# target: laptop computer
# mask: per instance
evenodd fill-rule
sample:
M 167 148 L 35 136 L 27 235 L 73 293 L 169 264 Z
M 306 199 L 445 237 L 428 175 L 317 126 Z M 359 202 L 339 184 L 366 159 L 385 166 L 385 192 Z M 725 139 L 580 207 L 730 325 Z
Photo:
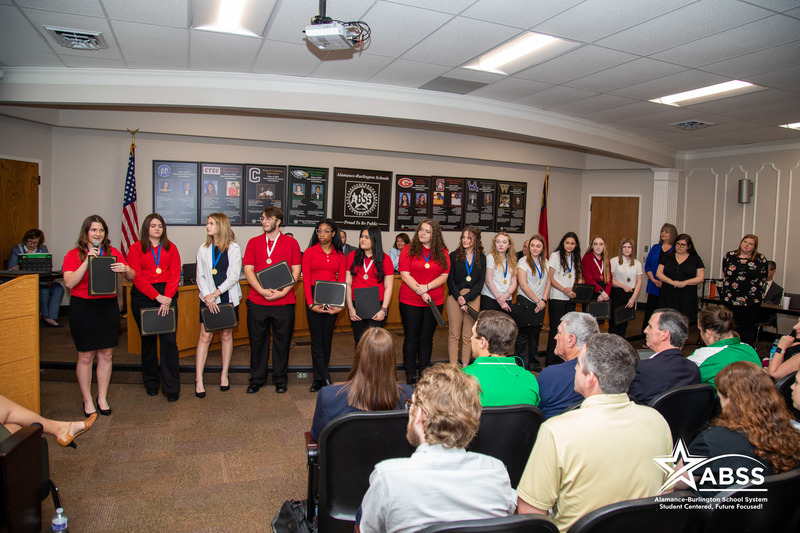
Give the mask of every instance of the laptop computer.
M 20 271 L 43 272 L 52 273 L 52 254 L 48 253 L 25 253 L 19 255 L 18 264 Z

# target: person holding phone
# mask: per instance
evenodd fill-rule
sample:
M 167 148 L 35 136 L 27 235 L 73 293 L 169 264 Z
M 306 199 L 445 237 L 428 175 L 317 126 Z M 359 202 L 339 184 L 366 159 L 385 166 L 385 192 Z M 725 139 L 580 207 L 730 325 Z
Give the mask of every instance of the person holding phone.
M 388 313 L 388 308 L 391 301 L 394 282 L 393 273 L 394 269 L 389 255 L 383 253 L 380 229 L 376 226 L 371 226 L 360 231 L 359 248 L 347 256 L 346 271 L 346 280 L 347 286 L 346 301 L 353 330 L 355 343 L 357 346 L 365 330 L 371 327 L 384 327 Z M 354 304 L 356 297 L 356 289 L 378 287 L 378 299 L 380 303 L 380 308 L 372 317 L 362 317 L 357 314 Z
M 218 313 L 220 304 L 232 303 L 238 323 L 238 308 L 242 295 L 239 280 L 242 269 L 242 257 L 240 248 L 235 241 L 235 235 L 231 227 L 229 218 L 224 213 L 211 213 L 207 218 L 206 228 L 207 234 L 206 242 L 199 248 L 196 259 L 198 295 L 200 299 L 200 332 L 196 353 L 196 372 L 195 395 L 199 398 L 205 398 L 205 391 L 203 381 L 203 372 L 209 349 L 214 333 L 206 331 L 202 318 L 203 309 L 207 308 L 212 315 Z M 220 330 L 222 365 L 220 381 L 220 390 L 224 392 L 230 390 L 229 369 L 233 351 L 233 328 Z
M 132 246 L 129 252 L 128 260 L 136 275 L 131 293 L 131 307 L 135 320 L 141 331 L 141 310 L 157 308 L 159 316 L 166 316 L 171 309 L 175 310 L 177 322 L 177 306 L 176 301 L 182 265 L 177 246 L 168 240 L 166 224 L 160 214 L 152 213 L 145 218 L 140 231 L 140 240 Z M 142 373 L 143 381 L 148 396 L 157 396 L 160 380 L 162 389 L 170 403 L 179 400 L 180 385 L 179 354 L 177 344 L 176 332 L 154 335 L 142 336 L 141 341 Z M 157 344 L 160 340 L 160 366 Z
M 794 326 L 791 333 L 782 337 L 779 341 L 774 354 L 770 360 L 767 371 L 773 379 L 778 380 L 787 375 L 800 370 L 800 357 L 796 355 L 800 350 L 800 342 L 797 341 L 800 339 L 800 318 Z
M 66 253 L 63 264 L 63 275 L 66 287 L 70 290 L 70 329 L 78 354 L 76 374 L 83 401 L 82 409 L 86 418 L 99 411 L 103 415 L 110 415 L 112 410 L 107 401 L 107 396 L 112 370 L 112 349 L 118 345 L 120 316 L 116 294 L 99 296 L 89 295 L 89 262 L 91 257 L 106 255 L 115 257 L 116 261 L 110 265 L 112 271 L 123 276 L 128 281 L 135 280 L 136 273 L 126 262 L 122 253 L 111 245 L 106 222 L 98 215 L 91 215 L 83 221 L 75 248 Z M 96 377 L 97 383 L 96 409 L 93 401 L 91 391 L 93 361 L 96 355 L 97 361 Z
M 308 247 L 302 257 L 303 284 L 307 307 L 306 311 L 311 339 L 311 352 L 314 378 L 309 392 L 317 392 L 323 387 L 331 384 L 329 369 L 332 341 L 337 315 L 344 308 L 331 306 L 324 304 L 314 304 L 315 285 L 319 281 L 346 282 L 346 259 L 342 251 L 343 245 L 337 224 L 330 219 L 324 219 L 317 223 Z

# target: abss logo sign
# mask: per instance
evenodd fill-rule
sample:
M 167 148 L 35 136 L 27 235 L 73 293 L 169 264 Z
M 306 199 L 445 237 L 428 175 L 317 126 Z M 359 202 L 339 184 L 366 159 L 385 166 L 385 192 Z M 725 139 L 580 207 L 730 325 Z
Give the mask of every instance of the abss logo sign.
M 373 216 L 377 212 L 378 202 L 378 193 L 373 185 L 366 183 L 358 183 L 348 187 L 347 192 L 347 206 L 351 216 Z

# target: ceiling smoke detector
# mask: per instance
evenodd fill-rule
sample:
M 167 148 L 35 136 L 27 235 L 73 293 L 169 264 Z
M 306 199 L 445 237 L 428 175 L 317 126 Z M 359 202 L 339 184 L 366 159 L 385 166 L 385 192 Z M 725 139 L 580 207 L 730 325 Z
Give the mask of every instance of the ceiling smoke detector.
M 669 124 L 683 130 L 689 131 L 693 131 L 707 127 L 716 125 L 713 123 L 691 120 L 687 121 L 683 121 Z
M 101 32 L 44 26 L 45 30 L 54 38 L 55 42 L 61 46 L 72 49 L 81 50 L 90 50 L 88 51 L 107 49 L 108 45 L 103 37 Z

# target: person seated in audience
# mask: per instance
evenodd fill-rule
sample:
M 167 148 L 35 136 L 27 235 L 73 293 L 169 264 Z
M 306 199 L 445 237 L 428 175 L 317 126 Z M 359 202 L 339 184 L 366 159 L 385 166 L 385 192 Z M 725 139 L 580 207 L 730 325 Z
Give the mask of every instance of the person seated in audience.
M 557 330 L 555 353 L 566 362 L 546 367 L 538 376 L 540 399 L 539 407 L 547 418 L 558 415 L 574 404 L 580 402 L 583 398 L 574 388 L 575 369 L 578 361 L 578 356 L 585 348 L 586 339 L 592 334 L 599 332 L 598 324 L 594 317 L 586 313 L 570 312 L 563 316 Z
M 689 446 L 689 455 L 712 458 L 723 456 L 710 462 L 707 466 L 714 471 L 713 478 L 702 474 L 697 485 L 704 496 L 713 496 L 707 490 L 723 490 L 734 482 L 724 483 L 719 469 L 730 468 L 736 473 L 741 467 L 749 471 L 760 467 L 762 476 L 785 472 L 800 466 L 800 438 L 791 423 L 791 418 L 785 402 L 776 389 L 773 383 L 760 366 L 746 361 L 738 361 L 728 365 L 717 374 L 716 381 L 722 412 L 712 423 L 711 427 L 701 433 Z M 761 462 L 761 467 L 754 460 Z
M 46 327 L 60 328 L 64 326 L 57 321 L 64 292 L 64 288 L 60 283 L 53 281 L 40 281 L 39 288 L 39 299 L 40 313 Z M 25 234 L 21 243 L 11 249 L 8 265 L 8 269 L 15 270 L 19 269 L 19 254 L 38 253 L 50 253 L 45 243 L 45 235 L 40 229 L 30 229 Z
M 561 532 L 566 532 L 581 516 L 606 505 L 631 499 L 656 496 L 665 479 L 665 474 L 652 458 L 662 456 L 669 456 L 672 452 L 672 440 L 669 426 L 662 416 L 652 408 L 635 404 L 627 397 L 627 390 L 634 377 L 639 355 L 626 340 L 614 334 L 597 333 L 588 337 L 584 349 L 578 358 L 574 382 L 575 389 L 586 398 L 580 408 L 550 419 L 542 425 L 517 489 L 519 514 L 546 514 L 552 509 L 555 523 Z
M 773 261 L 767 261 L 768 269 L 764 292 L 763 302 L 776 305 L 780 305 L 784 290 L 784 289 L 773 280 L 777 269 L 777 264 Z
M 480 387 L 476 380 L 464 373 L 458 365 L 448 363 L 435 365 L 425 369 L 410 403 L 407 439 L 417 449 L 410 457 L 385 460 L 377 464 L 370 477 L 370 486 L 362 501 L 360 523 L 358 515 L 356 531 L 364 533 L 380 532 L 419 531 L 434 523 L 507 516 L 513 514 L 516 506 L 515 496 L 505 465 L 497 459 L 465 449 L 477 432 L 481 417 Z
M 370 328 L 365 331 L 356 347 L 352 367 L 345 382 L 324 387 L 318 393 L 312 427 L 310 432 L 313 439 L 318 440 L 319 435 L 326 424 L 338 416 L 357 411 L 376 411 L 402 409 L 405 405 L 407 399 L 411 397 L 413 390 L 410 386 L 398 384 L 396 377 L 396 355 L 393 339 L 387 331 L 381 328 Z
M 646 345 L 655 352 L 650 358 L 639 362 L 634 379 L 627 393 L 638 403 L 647 404 L 656 396 L 666 391 L 679 387 L 700 383 L 701 376 L 697 365 L 683 357 L 681 349 L 688 335 L 688 318 L 674 309 L 657 309 L 651 317 L 649 323 L 645 329 Z
M 505 356 L 513 352 L 517 333 L 516 323 L 508 314 L 498 311 L 488 310 L 480 313 L 472 329 L 471 345 L 475 362 L 463 369 L 467 374 L 477 378 L 481 387 L 481 402 L 484 407 L 528 404 L 536 406 L 539 402 L 539 389 L 537 381 L 533 374 L 517 364 L 515 357 Z
M 795 380 L 791 387 L 792 393 L 791 400 L 792 398 L 792 404 L 795 409 L 800 410 L 800 373 L 796 373 Z M 791 419 L 792 426 L 800 432 L 800 420 Z
M 94 424 L 97 418 L 97 413 L 92 413 L 86 420 L 72 422 L 51 420 L 43 417 L 23 407 L 4 396 L 0 395 L 0 442 L 23 427 L 38 424 L 42 426 L 44 433 L 56 437 L 58 444 L 64 447 L 68 446 L 77 447 L 74 442 L 75 438 L 89 430 Z
M 688 359 L 698 365 L 700 371 L 702 383 L 708 383 L 715 387 L 715 376 L 727 365 L 736 361 L 750 361 L 757 365 L 761 364 L 756 351 L 749 345 L 743 344 L 737 335 L 732 311 L 728 308 L 717 306 L 708 306 L 698 314 L 698 326 L 701 337 L 707 346 L 697 349 Z
M 800 370 L 800 357 L 794 357 L 800 350 L 800 342 L 797 341 L 800 336 L 800 318 L 794 326 L 791 334 L 783 336 L 779 341 L 774 354 L 770 360 L 767 371 L 773 379 L 778 380 L 785 376 Z

